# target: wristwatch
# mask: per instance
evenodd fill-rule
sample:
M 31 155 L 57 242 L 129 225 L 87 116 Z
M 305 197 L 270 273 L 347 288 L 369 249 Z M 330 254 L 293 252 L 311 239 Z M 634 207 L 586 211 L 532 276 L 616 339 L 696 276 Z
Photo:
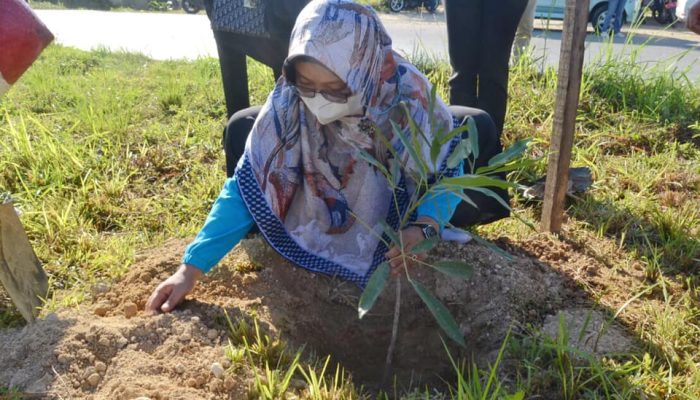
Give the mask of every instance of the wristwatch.
M 409 226 L 414 226 L 420 228 L 423 234 L 426 239 L 430 239 L 438 236 L 438 232 L 437 231 L 433 226 L 433 225 L 426 223 L 419 223 L 415 222 L 417 223 L 410 223 Z

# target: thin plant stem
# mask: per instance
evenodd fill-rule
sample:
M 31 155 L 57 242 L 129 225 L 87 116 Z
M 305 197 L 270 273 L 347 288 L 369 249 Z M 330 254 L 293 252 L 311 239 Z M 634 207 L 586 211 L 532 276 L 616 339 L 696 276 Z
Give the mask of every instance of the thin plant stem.
M 396 282 L 396 293 L 391 341 L 388 348 L 385 363 L 385 367 L 382 382 L 382 387 L 384 387 L 391 374 L 392 369 L 393 357 L 397 340 L 400 317 L 401 293 L 401 279 L 399 275 L 395 280 Z

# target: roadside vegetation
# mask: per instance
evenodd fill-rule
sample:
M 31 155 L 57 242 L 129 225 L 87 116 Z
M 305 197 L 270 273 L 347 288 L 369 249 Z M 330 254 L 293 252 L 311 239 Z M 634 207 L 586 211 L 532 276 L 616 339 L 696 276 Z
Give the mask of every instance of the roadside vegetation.
M 587 193 L 568 199 L 567 218 L 562 240 L 533 231 L 515 218 L 477 229 L 478 233 L 514 253 L 530 242 L 550 240 L 589 255 L 624 279 L 595 280 L 586 273 L 570 275 L 590 298 L 620 320 L 638 340 L 637 352 L 599 359 L 579 354 L 566 340 L 552 341 L 533 334 L 511 335 L 501 350 L 507 373 L 496 373 L 498 364 L 485 371 L 454 361 L 463 379 L 450 383 L 452 390 L 441 394 L 423 390 L 405 394 L 405 398 L 519 399 L 538 394 L 552 398 L 695 399 L 700 391 L 700 177 L 700 89 L 681 72 L 669 73 L 664 65 L 647 67 L 631 58 L 622 59 L 610 55 L 585 71 L 572 164 L 591 168 L 595 183 Z M 220 132 L 226 118 L 218 62 L 211 58 L 191 62 L 151 60 L 141 55 L 100 50 L 88 52 L 52 45 L 13 89 L 0 102 L 0 192 L 9 193 L 20 210 L 32 242 L 50 277 L 51 288 L 44 311 L 83 303 L 95 282 L 116 280 L 127 271 L 137 250 L 158 245 L 171 237 L 191 237 L 197 232 L 225 178 Z M 257 375 L 252 397 L 277 398 L 299 379 L 309 386 L 308 399 L 369 398 L 362 388 L 325 360 L 303 360 L 284 346 L 284 338 L 270 338 L 259 332 L 254 322 L 231 322 L 229 357 Z M 539 61 L 526 58 L 512 69 L 509 112 L 503 140 L 507 146 L 523 138 L 533 138 L 528 154 L 539 161 L 509 176 L 523 185 L 544 175 L 556 86 L 556 71 L 542 68 Z M 449 66 L 420 53 L 410 57 L 437 86 L 439 95 L 446 97 Z M 250 65 L 252 104 L 262 103 L 273 84 L 272 72 L 253 61 Z M 514 193 L 514 213 L 536 226 L 541 206 Z M 18 326 L 22 323 L 4 294 L 0 292 L 0 327 Z M 0 396 L 13 395 L 0 389 Z

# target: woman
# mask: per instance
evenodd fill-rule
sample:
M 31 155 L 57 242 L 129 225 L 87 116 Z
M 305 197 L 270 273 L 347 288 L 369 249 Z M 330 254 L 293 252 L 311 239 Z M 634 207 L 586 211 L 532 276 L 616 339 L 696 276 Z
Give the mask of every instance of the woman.
M 247 116 L 231 119 L 226 135 L 249 135 L 244 149 L 228 147 L 227 160 L 240 158 L 234 175 L 227 180 L 201 231 L 187 249 L 180 269 L 157 287 L 147 303 L 147 311 L 171 311 L 194 286 L 199 277 L 213 266 L 256 224 L 272 247 L 297 265 L 312 271 L 339 277 L 363 286 L 377 265 L 388 258 L 394 270 L 400 266 L 399 248 L 387 249 L 379 238 L 382 233 L 381 220 L 395 228 L 412 189 L 410 179 L 403 179 L 395 197 L 385 178 L 358 155 L 358 147 L 387 163 L 391 155 L 377 131 L 384 132 L 405 172 L 416 171 L 398 137 L 389 136 L 392 120 L 406 131 L 410 125 L 401 103 L 406 105 L 412 117 L 428 138 L 420 149 L 425 159 L 430 159 L 429 144 L 434 132 L 451 130 L 454 124 L 450 109 L 437 99 L 432 117 L 429 113 L 430 84 L 419 71 L 391 50 L 391 41 L 375 13 L 369 8 L 344 0 L 314 0 L 302 11 L 295 25 L 283 74 L 262 108 L 247 110 Z M 406 249 L 439 232 L 447 222 L 464 225 L 508 214 L 504 209 L 476 212 L 454 195 L 436 196 L 418 208 L 413 224 L 401 231 L 402 243 Z M 481 156 L 476 162 L 480 166 L 501 150 L 495 127 L 485 113 L 456 107 L 453 111 L 461 121 L 473 114 L 480 130 Z M 441 147 L 435 169 L 430 172 L 455 176 L 462 168 L 446 169 L 445 162 L 460 137 Z

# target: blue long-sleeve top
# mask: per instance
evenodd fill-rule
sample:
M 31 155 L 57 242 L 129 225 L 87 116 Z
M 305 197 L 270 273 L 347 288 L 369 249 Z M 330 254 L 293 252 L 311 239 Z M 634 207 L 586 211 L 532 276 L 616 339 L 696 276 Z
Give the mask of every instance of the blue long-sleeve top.
M 237 180 L 235 176 L 227 179 L 204 224 L 192 243 L 188 245 L 182 260 L 184 264 L 192 265 L 206 273 L 212 269 L 249 231 L 254 224 L 254 220 L 242 198 Z M 417 207 L 417 215 L 430 217 L 437 221 L 441 228 L 450 220 L 457 205 L 461 200 L 457 195 L 450 193 L 431 194 L 427 199 Z

